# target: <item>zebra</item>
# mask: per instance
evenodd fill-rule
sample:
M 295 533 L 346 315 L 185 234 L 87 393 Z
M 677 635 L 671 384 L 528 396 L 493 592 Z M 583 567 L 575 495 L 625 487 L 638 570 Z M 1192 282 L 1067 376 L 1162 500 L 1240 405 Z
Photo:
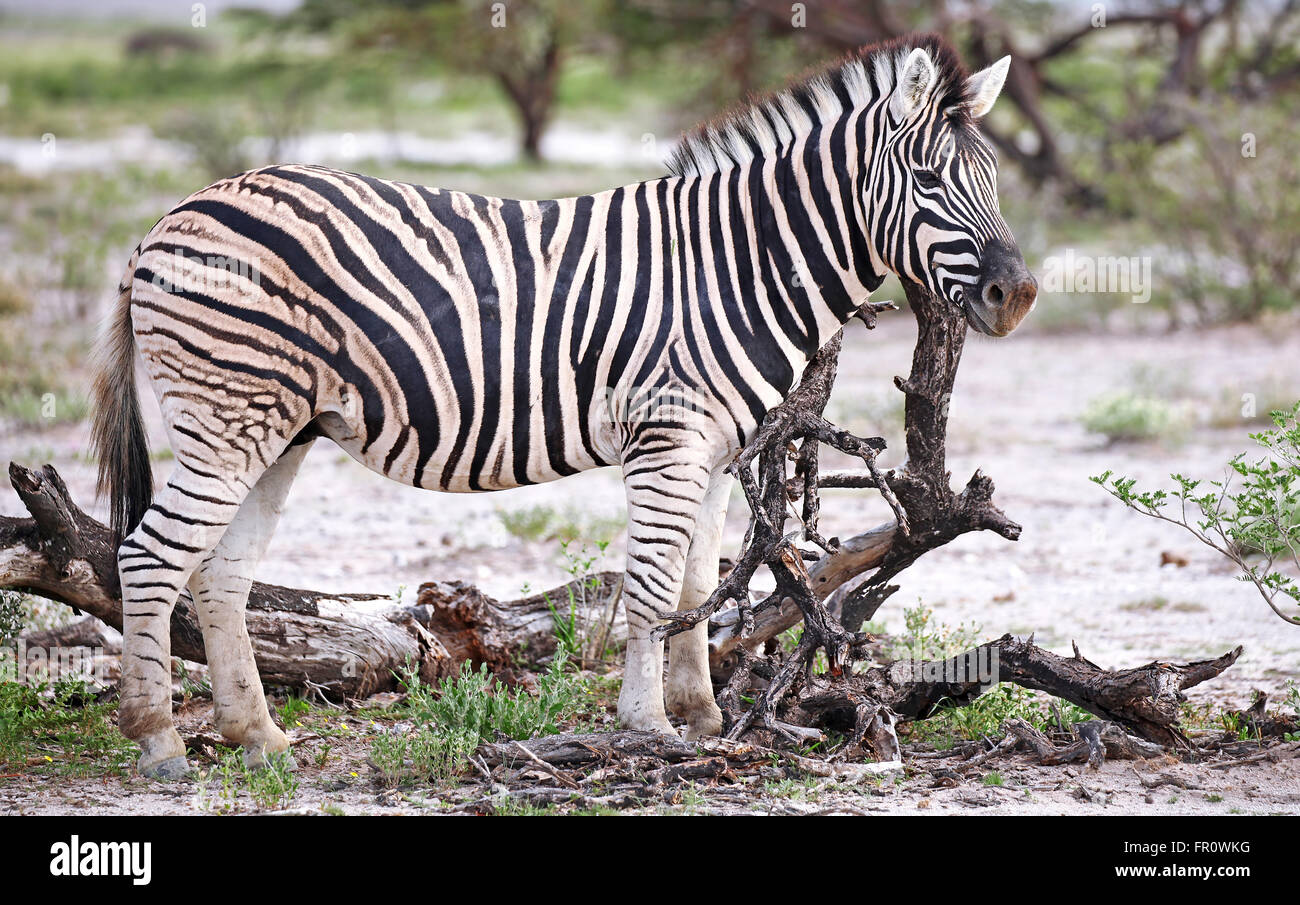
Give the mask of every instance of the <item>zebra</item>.
M 274 165 L 221 180 L 187 198 L 158 221 L 133 252 L 99 340 L 92 443 L 118 549 L 124 640 L 119 726 L 141 748 L 141 773 L 169 779 L 189 770 L 170 710 L 169 615 L 184 588 L 192 595 L 207 649 L 217 729 L 256 767 L 289 745 L 269 714 L 243 618 L 254 568 L 265 550 L 292 481 L 312 443 L 323 436 L 381 475 L 418 487 L 455 492 L 490 491 L 551 480 L 596 467 L 620 467 L 629 511 L 624 592 L 628 631 L 625 672 L 617 710 L 621 726 L 676 735 L 669 712 L 684 720 L 687 739 L 720 733 L 721 715 L 711 690 L 704 625 L 670 640 L 665 685 L 664 644 L 650 636 L 668 613 L 701 605 L 717 583 L 720 541 L 732 479 L 723 470 L 813 357 L 893 271 L 962 308 L 971 328 L 994 337 L 1009 334 L 1035 304 L 1037 287 L 998 208 L 995 156 L 976 126 L 1001 92 L 1009 57 L 970 76 L 942 38 L 924 35 L 873 46 L 685 135 L 669 158 L 666 176 L 591 195 L 543 201 L 507 200 L 390 181 L 308 165 Z M 138 353 L 158 402 L 175 459 L 172 474 L 155 494 L 134 372 Z

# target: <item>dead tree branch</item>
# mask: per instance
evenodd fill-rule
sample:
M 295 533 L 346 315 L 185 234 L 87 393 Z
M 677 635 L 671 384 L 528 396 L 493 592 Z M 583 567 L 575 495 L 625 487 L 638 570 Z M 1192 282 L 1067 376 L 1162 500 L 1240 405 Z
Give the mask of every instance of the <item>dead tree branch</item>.
M 725 605 L 735 602 L 735 616 L 717 620 L 710 640 L 715 671 L 723 679 L 737 666 L 734 650 L 741 643 L 751 652 L 769 638 L 802 620 L 805 628 L 796 650 L 775 667 L 754 707 L 730 714 L 729 737 L 738 738 L 757 721 L 790 739 L 801 733 L 777 716 L 783 702 L 808 681 L 814 657 L 823 651 L 832 677 L 870 640 L 855 630 L 894 589 L 887 583 L 924 553 L 972 530 L 992 530 L 1014 541 L 1021 529 L 992 503 L 993 482 L 978 472 L 960 493 L 953 493 L 946 465 L 945 444 L 949 404 L 967 328 L 963 313 L 914 284 L 906 292 L 919 330 L 909 377 L 894 380 L 905 396 L 907 462 L 902 469 L 881 473 L 875 461 L 884 441 L 854 437 L 822 419 L 836 372 L 840 341 L 838 336 L 812 359 L 798 387 L 768 415 L 757 435 L 729 467 L 744 490 L 753 514 L 745 545 L 734 569 L 700 608 L 670 617 L 658 633 L 666 638 L 719 614 Z M 861 458 L 866 471 L 834 475 L 831 483 L 875 488 L 894 510 L 896 519 L 844 542 L 824 540 L 817 530 L 820 479 L 817 469 L 819 443 Z M 897 748 L 890 715 L 865 699 L 854 707 L 860 719 L 852 738 L 876 737 L 882 756 L 893 757 Z M 776 579 L 777 591 L 755 605 L 750 603 L 749 584 L 757 568 L 766 563 Z M 837 620 L 823 602 L 846 581 L 869 572 L 867 579 L 844 600 Z M 799 532 L 787 536 L 784 528 L 790 503 L 802 499 Z M 824 551 L 810 570 L 803 563 L 808 553 L 793 544 L 800 537 Z M 869 329 L 882 306 L 868 305 L 861 312 Z M 794 458 L 794 477 L 787 480 L 787 462 Z
M 555 641 L 549 601 L 568 601 L 569 585 L 519 601 L 498 602 L 469 585 L 432 582 L 421 587 L 415 604 L 403 604 L 386 595 L 325 593 L 254 582 L 246 619 L 262 681 L 293 688 L 323 688 L 333 696 L 357 698 L 396 687 L 394 672 L 411 665 L 427 680 L 456 672 L 464 660 L 486 664 L 509 680 L 520 666 L 520 653 L 527 653 L 524 667 L 554 653 Z M 65 603 L 120 631 L 122 619 L 116 560 L 109 530 L 74 504 L 64 482 L 51 465 L 38 472 L 11 463 L 10 480 L 32 518 L 0 516 L 0 588 L 26 592 Z M 201 629 L 188 592 L 183 593 L 173 613 L 171 624 L 173 656 L 206 663 Z M 603 606 L 609 595 L 617 593 L 618 579 L 605 573 L 601 578 L 593 604 Z M 66 638 L 28 639 L 30 644 L 66 644 Z

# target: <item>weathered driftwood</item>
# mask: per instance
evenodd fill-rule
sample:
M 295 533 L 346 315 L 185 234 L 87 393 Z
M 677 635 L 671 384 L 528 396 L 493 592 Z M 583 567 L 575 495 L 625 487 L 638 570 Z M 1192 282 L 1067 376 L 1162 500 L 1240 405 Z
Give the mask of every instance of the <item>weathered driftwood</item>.
M 554 631 L 547 599 L 567 606 L 569 585 L 516 602 L 498 602 L 465 585 L 441 583 L 423 585 L 415 604 L 402 604 L 385 595 L 328 594 L 255 582 L 250 596 L 247 621 L 261 678 L 269 684 L 316 690 L 335 697 L 361 697 L 395 687 L 394 672 L 412 664 L 426 680 L 456 672 L 464 658 L 486 663 L 506 674 L 517 665 L 537 662 L 554 651 Z M 0 516 L 0 588 L 28 592 L 63 602 L 120 631 L 122 620 L 116 563 L 108 529 L 73 503 L 65 484 L 51 465 L 38 472 L 11 463 L 10 480 L 32 518 Z M 182 594 L 171 621 L 173 655 L 189 661 L 207 662 L 200 628 L 188 592 Z M 617 583 L 604 576 L 599 586 L 606 595 L 615 592 Z
M 1139 667 L 1108 671 L 1082 657 L 1076 648 L 1073 657 L 1064 657 L 1036 646 L 1032 641 L 1005 635 L 995 641 L 944 661 L 902 662 L 872 668 L 834 680 L 813 680 L 802 690 L 785 717 L 794 722 L 852 732 L 862 724 L 861 707 L 884 707 L 900 718 L 915 719 L 929 715 L 941 704 L 959 705 L 971 702 L 988 688 L 990 675 L 997 680 L 1048 693 L 1070 702 L 1150 743 L 1179 750 L 1190 750 L 1194 747 L 1178 726 L 1179 706 L 1185 699 L 1184 691 L 1222 673 L 1235 662 L 1243 650 L 1239 647 L 1215 659 L 1185 663 L 1155 661 Z
M 27 646 L 49 650 L 61 648 L 93 648 L 100 649 L 106 654 L 120 653 L 120 643 L 107 628 L 104 623 L 94 616 L 86 616 L 69 624 L 45 630 L 24 632 L 22 638 Z
M 498 601 L 471 584 L 460 582 L 429 582 L 419 588 L 416 605 L 410 611 L 419 623 L 438 638 L 454 664 L 466 661 L 486 666 L 506 682 L 522 680 L 524 673 L 554 656 L 558 642 L 554 615 L 558 613 L 563 621 L 571 618 L 571 604 L 580 600 L 576 615 L 589 629 L 579 634 L 599 638 L 599 626 L 612 626 L 611 638 L 626 635 L 626 623 L 610 616 L 617 604 L 623 576 L 619 573 L 603 572 L 548 591 L 517 600 Z
M 1020 719 L 1010 719 L 1003 724 L 1004 738 L 998 747 L 1006 749 L 1022 747 L 1031 751 L 1042 765 L 1058 765 L 1085 760 L 1090 768 L 1099 769 L 1107 759 L 1147 759 L 1159 757 L 1166 752 L 1161 746 L 1132 737 L 1115 723 L 1099 720 L 1073 724 L 1074 740 L 1063 746 L 1058 746 L 1044 733 Z

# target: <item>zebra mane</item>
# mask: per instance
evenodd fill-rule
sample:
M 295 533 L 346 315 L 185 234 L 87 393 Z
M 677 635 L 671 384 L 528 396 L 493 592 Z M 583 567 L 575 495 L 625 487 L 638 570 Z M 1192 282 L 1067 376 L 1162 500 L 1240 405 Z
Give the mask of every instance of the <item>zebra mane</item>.
M 937 71 L 936 92 L 940 100 L 936 108 L 969 123 L 965 85 L 968 74 L 951 45 L 937 34 L 906 36 L 860 48 L 832 66 L 803 77 L 779 92 L 747 102 L 685 133 L 667 160 L 669 175 L 682 177 L 723 171 L 771 153 L 812 131 L 816 126 L 833 122 L 848 109 L 855 109 L 892 90 L 899 70 L 910 51 L 918 47 L 926 48 Z

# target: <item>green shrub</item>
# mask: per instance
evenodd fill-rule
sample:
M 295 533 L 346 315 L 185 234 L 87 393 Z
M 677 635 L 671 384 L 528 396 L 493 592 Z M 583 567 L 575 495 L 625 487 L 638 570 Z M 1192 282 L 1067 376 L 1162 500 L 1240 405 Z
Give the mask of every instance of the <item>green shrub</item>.
M 462 729 L 472 732 L 480 742 L 494 740 L 498 732 L 515 739 L 525 739 L 558 733 L 561 721 L 577 713 L 587 692 L 586 681 L 565 670 L 566 658 L 557 656 L 546 672 L 537 677 L 535 695 L 522 688 L 512 688 L 490 675 L 485 664 L 476 671 L 467 660 L 456 678 L 444 678 L 433 690 L 408 673 L 402 678 L 408 694 L 406 706 L 412 718 L 419 724 Z
M 291 803 L 299 788 L 299 782 L 295 774 L 292 752 L 284 752 L 268 755 L 265 764 L 257 767 L 249 767 L 244 760 L 244 750 L 240 748 L 225 753 L 219 763 L 202 775 L 195 803 L 202 810 L 220 813 L 236 813 L 245 809 L 240 800 L 240 792 L 246 792 L 257 810 L 282 810 Z
M 510 535 L 526 541 L 559 541 L 566 545 L 582 538 L 591 538 L 599 546 L 608 545 L 625 527 L 626 518 L 622 513 L 600 514 L 572 507 L 561 509 L 547 505 L 539 504 L 512 509 L 498 509 L 497 513 L 503 526 Z
M 609 542 L 598 542 L 594 553 L 585 542 L 575 550 L 573 542 L 563 541 L 559 546 L 571 581 L 562 589 L 566 599 L 555 601 L 545 597 L 552 616 L 557 647 L 560 653 L 579 668 L 584 669 L 611 660 L 618 650 L 613 640 L 613 622 L 617 613 L 617 593 L 605 588 L 603 576 L 593 568 L 606 554 Z
M 1090 479 L 1134 511 L 1181 527 L 1238 566 L 1240 580 L 1252 583 L 1272 610 L 1286 621 L 1300 626 L 1300 614 L 1290 610 L 1300 603 L 1300 583 L 1277 567 L 1284 565 L 1294 572 L 1300 565 L 1300 402 L 1290 410 L 1272 412 L 1275 429 L 1248 435 L 1264 450 L 1264 457 L 1248 464 L 1245 452 L 1230 459 L 1225 479 L 1206 481 L 1173 474 L 1174 489 L 1139 492 L 1134 479 L 1114 475 L 1110 469 Z
M 97 775 L 128 772 L 137 750 L 119 734 L 112 718 L 115 704 L 98 701 L 83 680 L 65 677 L 55 682 L 32 685 L 13 681 L 0 681 L 0 766 L 7 772 L 22 770 L 40 773 L 50 772 L 79 775 Z
M 410 781 L 430 781 L 441 783 L 452 779 L 464 769 L 479 743 L 478 737 L 473 731 L 455 728 L 437 728 L 429 726 L 421 726 L 408 733 L 395 731 L 382 734 L 371 743 L 370 761 L 386 786 L 396 787 Z
M 1081 416 L 1081 423 L 1088 431 L 1103 435 L 1109 443 L 1141 442 L 1145 441 L 1178 442 L 1184 438 L 1190 425 L 1190 418 L 1185 408 L 1152 396 L 1140 395 L 1125 390 L 1099 397 L 1091 402 Z
M 0 398 L 0 416 L 28 428 L 41 429 L 64 423 L 79 423 L 89 416 L 89 403 L 84 395 L 65 387 L 57 388 L 38 393 L 26 388 L 12 392 Z
M 0 317 L 27 313 L 32 305 L 27 294 L 8 281 L 0 278 Z
M 561 721 L 582 711 L 589 691 L 586 681 L 566 670 L 566 658 L 560 655 L 553 660 L 548 670 L 537 678 L 535 695 L 522 688 L 513 689 L 491 676 L 484 665 L 476 671 L 467 660 L 456 677 L 444 678 L 433 688 L 423 683 L 411 668 L 398 677 L 407 694 L 402 710 L 413 721 L 409 731 L 384 733 L 371 743 L 370 762 L 384 783 L 392 787 L 416 781 L 444 782 L 467 769 L 470 757 L 480 744 L 504 736 L 518 740 L 559 733 Z

